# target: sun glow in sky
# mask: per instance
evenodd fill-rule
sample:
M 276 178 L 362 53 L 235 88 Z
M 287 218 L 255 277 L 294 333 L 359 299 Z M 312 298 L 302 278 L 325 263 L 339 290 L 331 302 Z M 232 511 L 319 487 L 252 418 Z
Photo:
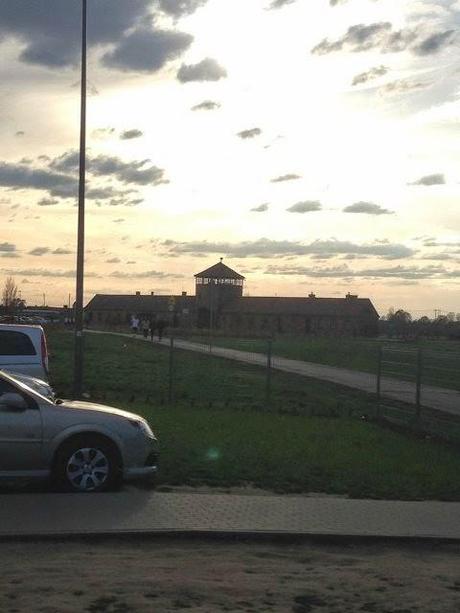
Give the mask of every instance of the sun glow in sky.
M 452 0 L 250 0 L 88 0 L 89 26 L 86 252 L 86 301 L 96 293 L 193 292 L 193 275 L 224 257 L 228 265 L 246 276 L 246 291 L 252 295 L 343 296 L 347 291 L 371 298 L 382 315 L 390 306 L 408 308 L 416 317 L 437 310 L 460 312 L 460 219 L 458 203 L 460 183 L 458 138 L 460 134 L 458 38 L 460 2 Z M 79 3 L 72 0 L 19 0 L 0 4 L 1 77 L 0 242 L 0 282 L 13 275 L 28 303 L 63 304 L 75 290 L 77 163 L 79 119 Z

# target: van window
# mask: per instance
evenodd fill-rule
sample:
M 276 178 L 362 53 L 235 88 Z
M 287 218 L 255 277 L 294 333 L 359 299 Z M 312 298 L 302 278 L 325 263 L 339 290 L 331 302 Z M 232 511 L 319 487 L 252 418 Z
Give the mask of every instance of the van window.
M 0 355 L 14 356 L 21 355 L 26 356 L 37 355 L 33 344 L 30 339 L 26 334 L 16 331 L 12 331 L 0 330 Z

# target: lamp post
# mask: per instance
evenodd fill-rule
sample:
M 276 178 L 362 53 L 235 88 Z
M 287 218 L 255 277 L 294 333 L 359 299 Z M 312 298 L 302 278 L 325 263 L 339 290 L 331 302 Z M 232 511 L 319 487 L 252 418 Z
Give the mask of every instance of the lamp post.
M 82 392 L 83 372 L 83 297 L 84 275 L 84 234 L 85 212 L 85 169 L 86 129 L 86 46 L 87 22 L 87 0 L 82 0 L 81 55 L 81 98 L 80 121 L 80 140 L 79 173 L 78 214 L 77 253 L 76 278 L 75 326 L 74 382 L 73 391 L 75 397 L 80 397 Z

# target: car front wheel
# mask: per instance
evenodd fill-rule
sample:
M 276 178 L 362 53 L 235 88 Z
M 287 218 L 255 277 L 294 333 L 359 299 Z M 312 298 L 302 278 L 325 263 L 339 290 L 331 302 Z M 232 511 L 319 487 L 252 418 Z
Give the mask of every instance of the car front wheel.
M 97 437 L 82 437 L 72 441 L 61 448 L 57 455 L 55 466 L 55 479 L 59 488 L 76 492 L 97 492 L 112 489 L 119 485 L 121 478 L 120 464 L 114 449 L 108 442 Z

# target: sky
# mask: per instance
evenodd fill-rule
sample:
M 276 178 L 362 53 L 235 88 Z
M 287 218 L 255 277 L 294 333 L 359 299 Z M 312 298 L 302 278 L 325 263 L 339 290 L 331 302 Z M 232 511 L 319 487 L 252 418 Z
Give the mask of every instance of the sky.
M 246 277 L 246 296 L 343 296 L 348 292 L 370 298 L 382 316 L 391 307 L 408 309 L 414 317 L 460 311 L 460 119 L 459 0 L 129 0 L 88 0 L 88 69 L 85 302 L 96 293 L 194 293 L 194 275 L 223 258 L 225 263 Z M 0 5 L 0 139 L 0 286 L 12 275 L 28 304 L 64 305 L 75 298 L 79 123 L 80 4 L 79 0 L 4 0 Z

